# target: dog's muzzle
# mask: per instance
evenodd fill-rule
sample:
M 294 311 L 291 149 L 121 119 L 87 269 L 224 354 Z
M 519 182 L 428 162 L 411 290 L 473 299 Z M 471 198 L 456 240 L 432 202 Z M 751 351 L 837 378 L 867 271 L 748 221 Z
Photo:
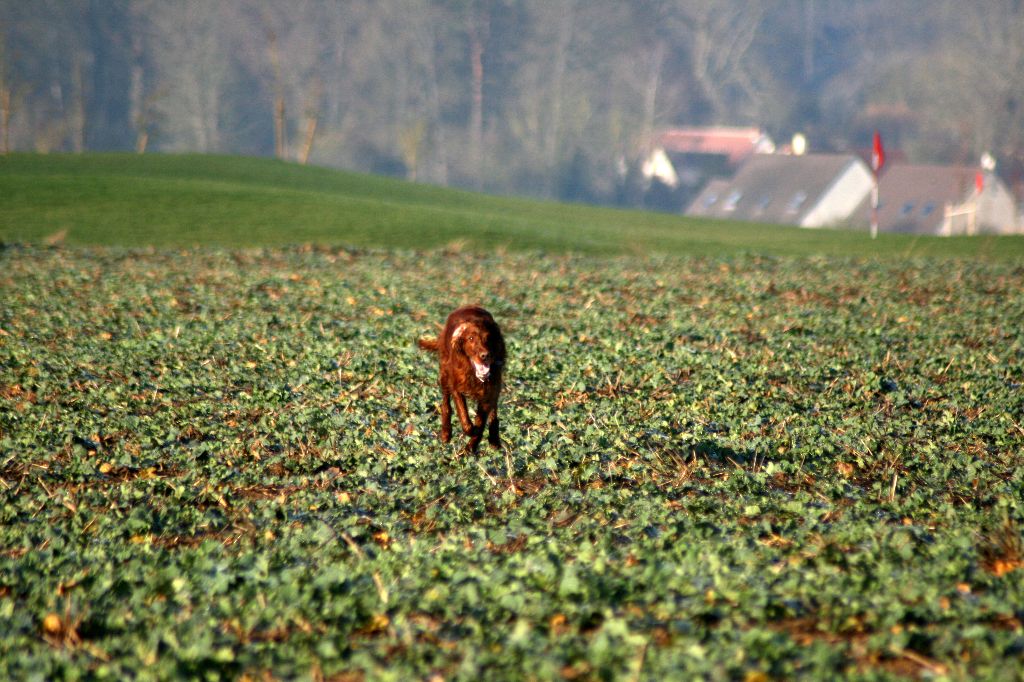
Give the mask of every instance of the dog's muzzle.
M 472 363 L 474 369 L 475 375 L 480 382 L 485 382 L 490 376 L 491 368 L 488 366 L 473 360 Z

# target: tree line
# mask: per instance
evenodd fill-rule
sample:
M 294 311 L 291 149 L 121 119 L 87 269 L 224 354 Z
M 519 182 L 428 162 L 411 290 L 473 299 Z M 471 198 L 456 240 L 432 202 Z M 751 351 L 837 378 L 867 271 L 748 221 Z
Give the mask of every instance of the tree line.
M 759 125 L 779 141 L 801 131 L 818 151 L 864 148 L 874 129 L 882 130 L 888 146 L 917 161 L 973 163 L 984 150 L 995 154 L 1004 173 L 1024 167 L 1024 2 L 1018 0 L 629 0 L 35 0 L 0 0 L 0 151 L 156 150 L 252 154 L 395 175 L 425 182 L 572 200 L 635 204 L 645 200 L 636 167 L 659 130 L 673 125 Z

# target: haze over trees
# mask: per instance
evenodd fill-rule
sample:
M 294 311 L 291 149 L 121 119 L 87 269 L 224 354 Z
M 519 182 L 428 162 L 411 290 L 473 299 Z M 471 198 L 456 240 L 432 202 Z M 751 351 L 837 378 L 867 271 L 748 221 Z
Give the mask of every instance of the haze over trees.
M 658 130 L 669 125 L 760 125 L 779 141 L 802 131 L 819 151 L 864 148 L 875 128 L 913 161 L 968 163 L 990 150 L 1012 184 L 1024 166 L 1024 1 L 1015 0 L 636 0 L 223 0 L 0 0 L 0 150 L 74 151 L 95 150 L 192 151 L 266 155 L 498 192 L 626 204 L 640 202 L 635 167 Z

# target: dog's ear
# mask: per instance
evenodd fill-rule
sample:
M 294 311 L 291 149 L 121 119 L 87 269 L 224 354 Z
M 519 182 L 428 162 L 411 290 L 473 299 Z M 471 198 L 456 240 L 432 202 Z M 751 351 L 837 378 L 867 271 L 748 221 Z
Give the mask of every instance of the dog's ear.
M 457 351 L 462 352 L 462 347 L 465 335 L 471 326 L 470 322 L 463 322 L 455 328 L 450 339 L 450 349 Z
M 493 357 L 497 360 L 504 361 L 506 354 L 506 349 L 503 334 L 501 329 L 496 322 L 490 321 L 485 326 L 489 334 L 488 343 Z

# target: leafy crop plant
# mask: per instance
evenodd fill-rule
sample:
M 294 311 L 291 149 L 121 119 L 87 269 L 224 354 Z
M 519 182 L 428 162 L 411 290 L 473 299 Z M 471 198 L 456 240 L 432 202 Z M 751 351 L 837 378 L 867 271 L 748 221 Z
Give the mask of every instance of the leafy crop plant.
M 1016 264 L 923 261 L 882 263 L 836 258 L 727 258 L 592 257 L 349 250 L 340 248 L 141 250 L 7 246 L 0 262 L 0 678 L 394 679 L 1002 679 L 1024 666 L 1024 572 L 1021 568 L 1024 430 L 1024 271 Z M 418 334 L 457 303 L 480 302 L 501 319 L 509 349 L 503 409 L 505 449 L 465 457 L 435 441 L 436 368 L 413 347 Z

